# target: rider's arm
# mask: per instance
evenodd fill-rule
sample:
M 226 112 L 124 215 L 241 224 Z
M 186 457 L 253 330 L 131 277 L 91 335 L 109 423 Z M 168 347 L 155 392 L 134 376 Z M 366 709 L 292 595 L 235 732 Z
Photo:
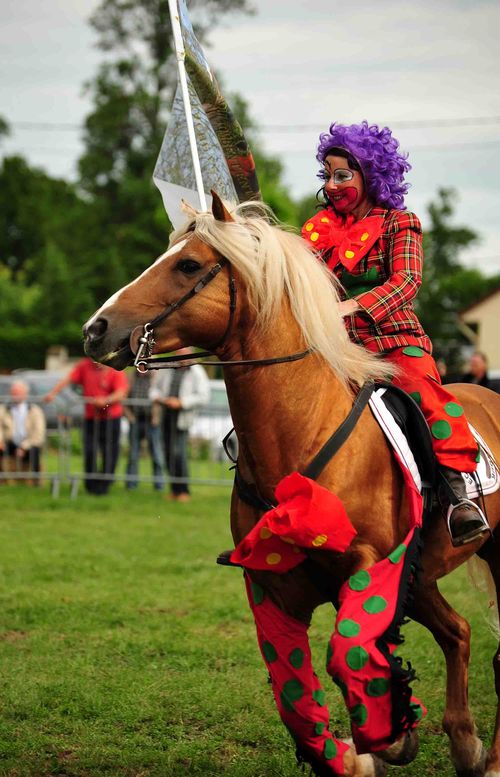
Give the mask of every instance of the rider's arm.
M 405 305 L 415 297 L 422 282 L 422 272 L 423 258 L 421 225 L 417 217 L 411 213 L 401 212 L 396 215 L 393 224 L 393 233 L 387 243 L 387 252 L 385 256 L 386 271 L 389 277 L 385 283 L 355 297 L 357 303 L 360 309 L 360 313 L 375 322 L 381 321 Z

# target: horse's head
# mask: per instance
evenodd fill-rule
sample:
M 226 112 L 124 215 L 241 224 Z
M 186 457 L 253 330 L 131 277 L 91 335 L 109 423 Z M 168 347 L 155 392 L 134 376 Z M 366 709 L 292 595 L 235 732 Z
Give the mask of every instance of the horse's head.
M 190 344 L 211 350 L 223 338 L 227 327 L 230 303 L 227 269 L 223 268 L 212 280 L 209 272 L 224 259 L 219 252 L 204 242 L 190 229 L 180 236 L 176 237 L 168 250 L 137 278 L 110 297 L 83 327 L 85 353 L 90 357 L 118 369 L 123 369 L 132 362 L 139 338 L 146 323 L 153 322 L 173 306 L 171 312 L 154 326 L 155 352 L 171 351 Z M 231 216 L 218 196 L 213 192 L 212 216 L 219 221 L 232 221 Z M 190 296 L 190 291 L 201 285 L 200 292 Z M 209 276 L 210 283 L 201 284 Z M 181 305 L 177 309 L 174 304 L 180 301 Z

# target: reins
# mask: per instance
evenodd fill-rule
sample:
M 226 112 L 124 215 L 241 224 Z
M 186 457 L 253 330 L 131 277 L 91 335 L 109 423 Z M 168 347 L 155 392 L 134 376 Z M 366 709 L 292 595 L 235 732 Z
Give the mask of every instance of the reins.
M 193 288 L 176 301 L 170 304 L 157 316 L 142 327 L 142 332 L 137 341 L 138 346 L 134 361 L 134 365 L 139 373 L 145 373 L 149 371 L 173 367 L 177 364 L 187 362 L 205 365 L 228 366 L 267 366 L 275 364 L 291 362 L 303 359 L 312 352 L 310 348 L 294 354 L 260 359 L 254 359 L 203 361 L 207 357 L 213 357 L 216 349 L 222 346 L 227 339 L 232 329 L 236 307 L 237 295 L 236 283 L 231 271 L 231 266 L 227 259 L 224 258 L 216 264 L 199 280 Z M 229 267 L 228 279 L 229 287 L 229 311 L 228 322 L 224 333 L 210 351 L 202 351 L 192 355 L 157 357 L 152 356 L 155 343 L 154 329 L 201 291 L 216 277 L 225 266 Z M 135 340 L 139 327 L 135 327 L 130 336 L 130 349 L 135 352 Z

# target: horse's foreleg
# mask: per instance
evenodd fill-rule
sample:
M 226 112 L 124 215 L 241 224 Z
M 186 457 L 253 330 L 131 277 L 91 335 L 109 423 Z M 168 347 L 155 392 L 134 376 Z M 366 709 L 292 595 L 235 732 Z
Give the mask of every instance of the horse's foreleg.
M 447 674 L 446 707 L 443 719 L 443 727 L 449 738 L 452 762 L 459 777 L 482 777 L 484 770 L 485 752 L 482 744 L 476 733 L 476 728 L 468 704 L 468 668 L 470 652 L 470 627 L 466 620 L 454 611 L 438 590 L 437 585 L 434 583 L 416 591 L 412 617 L 430 631 L 443 652 L 446 662 Z
M 258 642 L 271 679 L 273 692 L 281 718 L 295 741 L 298 760 L 309 763 L 318 777 L 382 777 L 385 773 L 385 767 L 370 755 L 357 756 L 355 750 L 346 743 L 334 737 L 329 730 L 329 715 L 324 692 L 312 667 L 307 625 L 287 615 L 267 597 L 261 587 L 251 583 L 247 576 L 247 592 L 256 623 Z

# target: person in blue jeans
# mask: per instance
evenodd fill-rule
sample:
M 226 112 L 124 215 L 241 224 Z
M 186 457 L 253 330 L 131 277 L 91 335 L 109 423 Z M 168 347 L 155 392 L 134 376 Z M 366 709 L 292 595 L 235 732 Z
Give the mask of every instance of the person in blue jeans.
M 159 419 L 154 417 L 158 410 L 151 402 L 149 398 L 149 392 L 151 384 L 151 373 L 135 373 L 131 381 L 131 387 L 129 393 L 129 403 L 125 409 L 125 414 L 129 422 L 129 452 L 127 470 L 126 489 L 138 488 L 138 473 L 141 445 L 142 441 L 146 438 L 152 462 L 154 488 L 159 491 L 163 490 L 165 485 L 163 449 Z
M 210 399 L 210 386 L 208 377 L 203 366 L 182 361 L 175 369 L 165 370 L 154 376 L 149 394 L 150 398 L 164 413 L 161 426 L 164 446 L 166 467 L 170 476 L 171 499 L 180 502 L 186 502 L 190 500 L 189 483 L 188 454 L 187 448 L 189 431 L 196 409 L 208 403 Z M 189 356 L 192 352 L 189 347 L 177 350 L 176 354 Z

